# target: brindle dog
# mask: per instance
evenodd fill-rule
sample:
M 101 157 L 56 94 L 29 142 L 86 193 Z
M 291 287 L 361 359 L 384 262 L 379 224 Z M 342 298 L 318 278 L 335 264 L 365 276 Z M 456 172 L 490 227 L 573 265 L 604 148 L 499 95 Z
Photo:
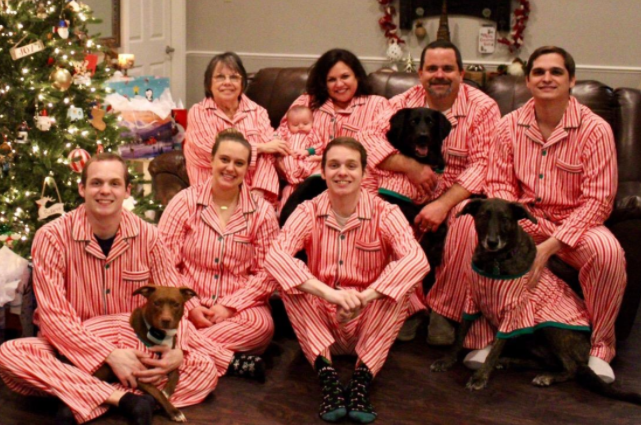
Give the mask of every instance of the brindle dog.
M 473 215 L 479 242 L 474 252 L 473 263 L 490 276 L 498 266 L 504 275 L 520 275 L 528 271 L 536 257 L 536 246 L 533 239 L 517 222 L 523 218 L 536 223 L 535 219 L 522 204 L 496 199 L 476 199 L 469 202 L 458 215 L 468 214 Z M 588 366 L 589 354 L 591 346 L 588 334 L 580 331 L 550 327 L 545 327 L 536 331 L 530 341 L 533 354 L 540 358 L 545 366 L 560 368 L 561 372 L 545 372 L 535 377 L 532 383 L 538 386 L 546 386 L 576 378 L 581 385 L 600 395 L 641 405 L 641 394 L 622 391 L 604 382 Z M 540 368 L 542 363 L 516 359 L 499 358 L 506 344 L 506 339 L 495 338 L 491 351 L 481 368 L 475 372 L 465 387 L 471 390 L 479 390 L 486 387 L 493 370 L 498 367 L 519 366 L 530 366 Z M 432 364 L 431 370 L 435 372 L 447 371 L 457 362 L 459 355 L 462 351 L 465 338 L 473 322 L 469 320 L 464 320 L 458 331 L 455 344 L 448 354 Z

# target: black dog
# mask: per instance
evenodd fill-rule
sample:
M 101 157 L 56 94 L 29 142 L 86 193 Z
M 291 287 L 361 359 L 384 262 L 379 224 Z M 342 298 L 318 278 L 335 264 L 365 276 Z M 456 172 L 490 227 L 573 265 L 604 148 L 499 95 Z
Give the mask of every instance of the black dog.
M 512 276 L 522 275 L 528 272 L 535 258 L 536 246 L 531 236 L 524 231 L 518 223 L 522 218 L 536 223 L 536 219 L 520 203 L 512 203 L 499 199 L 476 199 L 469 202 L 458 215 L 468 214 L 473 215 L 479 242 L 473 256 L 473 265 L 485 276 L 507 275 Z M 641 405 L 641 395 L 634 393 L 624 392 L 609 385 L 600 379 L 588 366 L 589 354 L 591 346 L 588 334 L 580 331 L 550 327 L 545 327 L 534 332 L 532 343 L 533 352 L 544 360 L 546 365 L 561 368 L 561 372 L 546 372 L 534 378 L 533 384 L 539 386 L 548 386 L 556 382 L 562 382 L 576 378 L 580 384 L 597 393 L 612 398 Z M 538 365 L 516 359 L 499 359 L 506 344 L 507 339 L 495 338 L 492 348 L 484 364 L 474 374 L 467 384 L 469 390 L 479 390 L 486 387 L 493 369 L 498 366 L 521 365 Z M 465 337 L 473 322 L 469 320 L 464 320 L 458 331 L 456 341 L 450 353 L 431 365 L 431 370 L 435 372 L 446 371 L 455 364 L 462 350 Z
M 395 113 L 390 120 L 390 128 L 386 135 L 391 145 L 404 155 L 430 167 L 437 172 L 442 172 L 445 167 L 445 162 L 442 152 L 442 143 L 451 131 L 451 124 L 443 114 L 435 110 L 427 108 L 404 108 Z M 420 242 L 427 256 L 432 270 L 426 277 L 423 283 L 423 288 L 426 293 L 434 283 L 435 268 L 441 264 L 445 239 L 447 232 L 447 223 L 442 223 L 436 231 L 425 233 Z M 415 204 L 396 197 L 381 193 L 382 198 L 393 204 L 398 205 L 410 224 L 414 225 L 414 220 L 424 206 Z

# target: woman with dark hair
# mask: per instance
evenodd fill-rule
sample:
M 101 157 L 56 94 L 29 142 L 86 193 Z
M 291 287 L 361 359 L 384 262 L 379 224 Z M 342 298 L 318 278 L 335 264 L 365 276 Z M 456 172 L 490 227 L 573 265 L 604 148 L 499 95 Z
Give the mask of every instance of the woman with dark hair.
M 264 377 L 263 361 L 257 355 L 263 353 L 273 336 L 274 326 L 270 310 L 266 302 L 276 286 L 263 269 L 266 252 L 278 230 L 274 208 L 263 199 L 253 196 L 244 182 L 252 157 L 253 146 L 236 130 L 228 129 L 219 132 L 211 152 L 212 157 L 210 177 L 202 184 L 190 187 L 177 194 L 168 205 L 159 223 L 159 231 L 170 250 L 174 264 L 186 284 L 197 292 L 200 298 L 190 302 L 189 319 L 199 329 L 190 334 L 190 347 L 214 357 L 220 375 L 227 373 L 259 379 Z M 225 349 L 223 354 L 214 348 L 221 346 Z
M 325 187 L 320 178 L 320 168 L 318 162 L 323 149 L 335 137 L 354 137 L 367 125 L 375 121 L 378 116 L 389 109 L 389 103 L 384 97 L 372 95 L 366 72 L 359 60 L 352 52 L 342 49 L 332 49 L 323 54 L 311 68 L 306 88 L 306 92 L 294 101 L 289 109 L 302 105 L 311 108 L 313 113 L 313 128 L 309 134 L 291 134 L 288 128 L 287 114 L 282 120 L 278 130 L 281 137 L 289 142 L 291 150 L 308 149 L 312 155 L 303 159 L 298 159 L 293 156 L 280 157 L 277 165 L 290 185 L 283 189 L 281 204 L 281 224 L 300 201 L 298 195 L 293 205 L 284 205 L 296 186 L 312 175 L 316 176 L 313 186 L 319 186 L 318 190 L 322 191 Z M 306 188 L 306 196 L 313 192 Z
M 227 52 L 214 56 L 210 62 L 205 73 L 204 84 L 206 98 L 191 108 L 189 112 L 184 151 L 190 184 L 197 185 L 208 179 L 211 175 L 212 148 L 218 132 L 230 128 L 234 128 L 242 133 L 252 146 L 252 161 L 249 166 L 245 181 L 254 193 L 263 196 L 271 202 L 276 202 L 278 194 L 278 178 L 274 165 L 273 154 L 288 155 L 290 150 L 284 141 L 272 138 L 274 131 L 271 126 L 267 111 L 243 94 L 247 84 L 247 74 L 240 58 L 234 52 Z

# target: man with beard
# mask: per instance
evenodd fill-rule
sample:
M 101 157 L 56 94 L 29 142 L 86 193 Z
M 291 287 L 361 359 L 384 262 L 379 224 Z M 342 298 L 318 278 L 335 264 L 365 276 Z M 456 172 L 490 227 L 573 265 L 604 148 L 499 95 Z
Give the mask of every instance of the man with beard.
M 455 308 L 465 296 L 465 280 L 471 259 L 462 254 L 472 252 L 464 247 L 472 240 L 462 230 L 471 226 L 461 226 L 470 216 L 455 218 L 464 201 L 473 194 L 480 194 L 484 186 L 490 140 L 500 116 L 499 108 L 495 101 L 477 89 L 462 83 L 464 74 L 461 54 L 457 47 L 449 41 L 438 40 L 431 43 L 423 50 L 418 71 L 420 84 L 391 99 L 392 110 L 360 137 L 368 152 L 370 172 L 377 178 L 379 191 L 401 195 L 399 197 L 415 201 L 427 193 L 431 201 L 424 206 L 414 223 L 422 233 L 434 231 L 446 220 L 449 228 L 444 250 L 443 263 L 436 270 L 436 282 L 425 299 L 419 287 L 407 317 L 415 315 L 412 319 L 408 320 L 399 335 L 398 340 L 410 340 L 414 338 L 420 319 L 418 313 L 425 309 L 425 303 L 431 310 L 427 342 L 433 345 L 451 345 L 454 340 L 454 328 L 450 320 L 460 321 L 460 310 Z M 389 118 L 401 108 L 428 107 L 442 112 L 452 124 L 452 130 L 443 143 L 443 154 L 447 165 L 439 177 L 431 168 L 401 154 L 392 147 L 385 137 L 389 124 Z

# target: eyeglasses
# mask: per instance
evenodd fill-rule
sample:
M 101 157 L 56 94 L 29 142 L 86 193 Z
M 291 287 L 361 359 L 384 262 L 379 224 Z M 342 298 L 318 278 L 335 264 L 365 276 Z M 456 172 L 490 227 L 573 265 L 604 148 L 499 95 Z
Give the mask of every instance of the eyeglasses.
M 242 76 L 238 74 L 228 75 L 220 74 L 216 74 L 218 75 L 213 76 L 213 81 L 217 83 L 223 83 L 228 80 L 232 83 L 237 84 L 242 82 Z

